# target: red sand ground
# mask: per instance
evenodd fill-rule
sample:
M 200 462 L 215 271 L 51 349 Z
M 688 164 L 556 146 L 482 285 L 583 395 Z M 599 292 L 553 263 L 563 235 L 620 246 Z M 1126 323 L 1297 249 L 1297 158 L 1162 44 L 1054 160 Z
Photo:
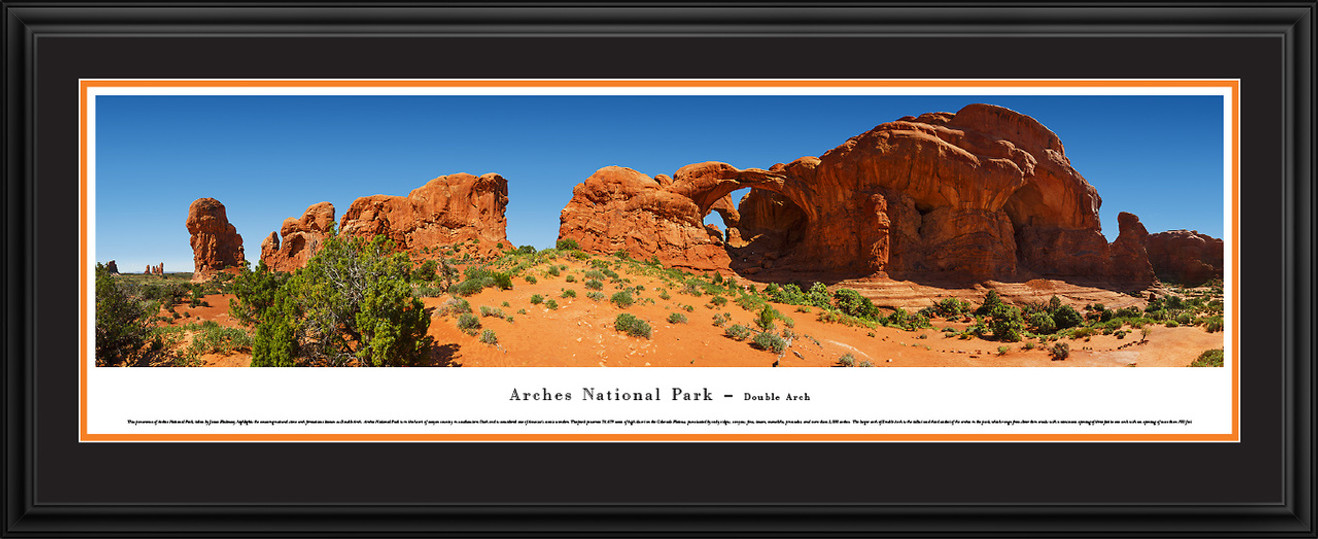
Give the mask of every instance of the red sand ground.
M 467 298 L 475 315 L 479 315 L 481 305 L 497 309 L 514 318 L 480 317 L 482 328 L 496 332 L 498 345 L 481 343 L 478 335 L 468 335 L 456 328 L 456 315 L 440 314 L 447 296 L 422 300 L 433 316 L 429 332 L 437 344 L 435 364 L 467 367 L 548 366 L 583 367 L 767 367 L 825 367 L 835 365 L 840 356 L 851 352 L 857 363 L 867 360 L 876 367 L 1086 367 L 1101 366 L 1173 367 L 1189 365 L 1205 350 L 1223 348 L 1223 333 L 1208 333 L 1200 327 L 1154 327 L 1144 343 L 1138 329 L 1122 338 L 1100 335 L 1080 340 L 1065 339 L 1072 349 L 1066 361 L 1053 361 L 1042 347 L 1025 351 L 1023 343 L 1006 343 L 1010 350 L 998 355 L 999 341 L 947 338 L 940 330 L 945 327 L 964 328 L 965 323 L 934 320 L 934 328 L 912 332 L 886 327 L 871 329 L 817 321 L 818 309 L 798 313 L 796 306 L 773 304 L 776 309 L 795 320 L 795 340 L 782 356 L 724 336 L 724 328 L 712 325 L 712 317 L 719 312 L 731 313 L 732 323 L 753 327 L 753 315 L 731 302 L 719 308 L 706 308 L 711 296 L 691 297 L 669 287 L 670 300 L 659 299 L 658 288 L 666 286 L 660 279 L 619 273 L 644 289 L 639 298 L 654 298 L 656 303 L 640 302 L 622 311 L 606 300 L 618 289 L 606 282 L 601 302 L 586 298 L 585 264 L 560 258 L 556 263 L 570 267 L 557 278 L 532 269 L 539 283 L 531 284 L 516 276 L 513 290 L 488 289 Z M 190 316 L 173 321 L 174 325 L 210 319 L 230 328 L 238 325 L 227 315 L 228 295 L 205 296 L 211 307 L 176 307 L 177 312 Z M 651 339 L 626 336 L 613 329 L 614 317 L 625 311 L 649 322 L 653 328 Z M 201 357 L 206 366 L 246 366 L 250 361 L 249 351 L 222 356 L 214 354 Z M 1116 293 L 1077 290 L 1078 299 L 1067 295 L 1068 302 L 1083 304 L 1092 295 L 1117 297 Z M 529 302 L 533 293 L 558 302 L 557 310 Z M 666 318 L 673 312 L 685 314 L 689 323 L 669 324 Z M 1051 291 L 1057 285 L 1033 282 L 1020 287 Z M 560 298 L 563 289 L 576 290 L 577 298 Z M 567 274 L 575 275 L 576 283 L 565 282 Z M 695 307 L 691 313 L 682 308 L 685 304 Z

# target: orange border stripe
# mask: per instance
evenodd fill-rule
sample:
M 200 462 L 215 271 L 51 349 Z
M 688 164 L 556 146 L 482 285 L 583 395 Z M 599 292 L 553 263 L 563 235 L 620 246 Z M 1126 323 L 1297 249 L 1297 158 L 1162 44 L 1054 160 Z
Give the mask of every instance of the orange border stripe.
M 890 441 L 899 442 L 1133 442 L 1231 442 L 1240 440 L 1239 256 L 1240 144 L 1240 82 L 1236 80 L 990 80 L 961 79 L 925 80 L 756 80 L 738 79 L 716 80 L 643 79 L 503 80 L 310 80 L 279 79 L 259 80 L 105 80 L 80 80 L 79 150 L 80 162 L 80 311 L 79 440 L 90 442 L 459 442 L 486 441 L 565 442 L 602 441 L 677 442 L 773 441 L 792 442 Z M 86 274 L 88 267 L 88 92 L 90 88 L 248 88 L 271 87 L 298 88 L 416 88 L 439 87 L 478 88 L 509 87 L 590 88 L 649 87 L 664 88 L 687 87 L 855 88 L 878 87 L 901 88 L 943 88 L 967 86 L 990 88 L 1102 88 L 1123 87 L 1146 88 L 1231 88 L 1232 109 L 1232 276 L 1232 390 L 1232 431 L 1228 434 L 88 434 L 88 412 L 87 301 L 89 290 Z

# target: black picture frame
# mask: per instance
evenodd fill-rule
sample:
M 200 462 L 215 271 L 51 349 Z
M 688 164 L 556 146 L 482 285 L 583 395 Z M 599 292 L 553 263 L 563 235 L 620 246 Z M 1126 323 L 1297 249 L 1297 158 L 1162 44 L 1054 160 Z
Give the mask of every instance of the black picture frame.
M 4 339 L 4 536 L 433 536 L 476 535 L 657 536 L 667 535 L 834 536 L 1205 536 L 1313 537 L 1313 286 L 1314 2 L 1168 2 L 828 3 L 551 3 L 117 2 L 18 1 L 4 3 Z M 77 444 L 76 345 L 69 337 L 78 269 L 69 238 L 78 237 L 68 192 L 77 179 L 76 79 L 109 78 L 448 78 L 918 78 L 1238 78 L 1242 80 L 1242 337 L 1251 352 L 1242 359 L 1242 442 L 1227 444 L 337 444 Z

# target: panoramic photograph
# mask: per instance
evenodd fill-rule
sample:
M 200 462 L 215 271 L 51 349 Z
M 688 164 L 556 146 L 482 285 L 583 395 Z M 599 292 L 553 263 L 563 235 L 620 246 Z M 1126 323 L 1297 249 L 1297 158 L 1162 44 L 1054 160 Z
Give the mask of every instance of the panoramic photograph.
M 101 95 L 95 101 L 94 260 L 95 365 L 99 367 L 1223 367 L 1226 231 L 1223 96 L 865 96 L 565 96 Z

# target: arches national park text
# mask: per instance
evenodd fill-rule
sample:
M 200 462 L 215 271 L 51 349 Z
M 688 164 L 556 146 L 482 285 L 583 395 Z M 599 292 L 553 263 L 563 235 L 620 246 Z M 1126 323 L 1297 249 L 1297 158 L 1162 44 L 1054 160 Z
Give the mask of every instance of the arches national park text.
M 704 387 L 694 390 L 687 388 L 673 387 L 665 391 L 659 387 L 644 390 L 600 389 L 593 387 L 582 387 L 579 394 L 568 391 L 551 391 L 546 388 L 541 388 L 537 391 L 522 391 L 516 388 L 511 389 L 510 401 L 573 401 L 575 395 L 584 401 L 712 401 L 720 398 L 748 401 L 810 401 L 809 392 L 791 393 L 763 392 L 715 393 Z

